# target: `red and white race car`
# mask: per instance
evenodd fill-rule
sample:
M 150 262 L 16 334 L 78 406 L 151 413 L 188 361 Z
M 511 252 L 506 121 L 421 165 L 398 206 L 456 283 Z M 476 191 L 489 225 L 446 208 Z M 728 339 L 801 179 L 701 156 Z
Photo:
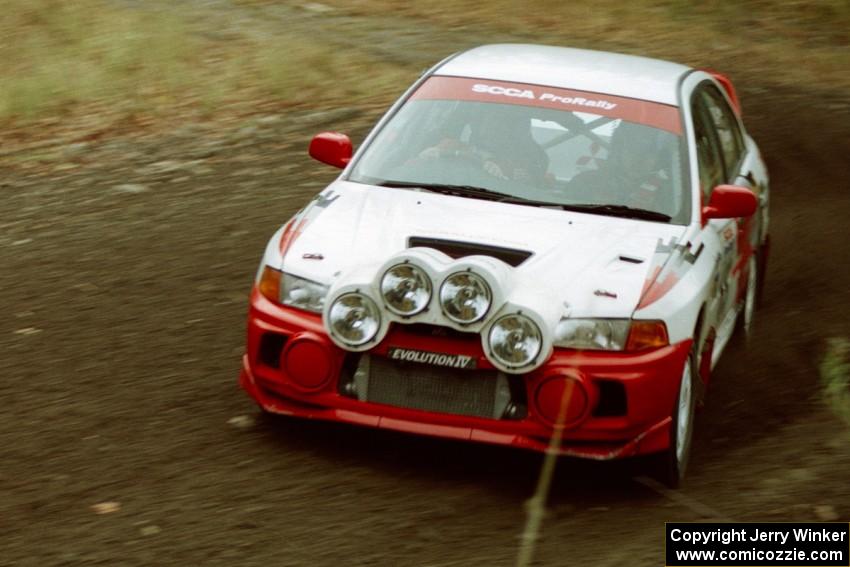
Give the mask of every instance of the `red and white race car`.
M 339 177 L 270 238 L 252 292 L 241 384 L 264 411 L 544 451 L 556 430 L 561 433 L 560 454 L 599 459 L 657 453 L 667 482 L 677 485 L 687 465 L 696 404 L 708 384 L 712 369 L 737 326 L 749 333 L 768 249 L 768 174 L 757 147 L 744 128 L 734 88 L 725 76 L 659 60 L 603 52 L 530 45 L 489 45 L 450 56 L 423 75 L 383 117 L 355 155 L 345 134 L 319 133 L 309 147 L 313 158 L 344 169 Z

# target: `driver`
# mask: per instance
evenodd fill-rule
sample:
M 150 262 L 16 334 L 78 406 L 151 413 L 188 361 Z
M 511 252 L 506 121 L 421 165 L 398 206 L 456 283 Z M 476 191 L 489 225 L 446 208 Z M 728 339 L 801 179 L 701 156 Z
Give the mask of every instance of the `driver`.
M 468 144 L 456 138 L 445 138 L 435 145 L 426 149 L 419 156 L 426 159 L 447 158 L 466 159 L 480 163 L 484 171 L 495 178 L 539 185 L 545 181 L 549 163 L 548 155 L 533 138 L 530 127 L 531 123 L 530 117 L 520 108 L 510 106 L 499 112 L 489 112 L 470 122 L 471 131 Z
M 499 116 L 488 116 L 480 123 L 473 137 L 474 144 L 483 157 L 485 171 L 495 177 L 533 184 L 539 184 L 543 181 L 548 169 L 549 159 L 546 153 L 534 139 L 531 133 L 531 119 L 521 108 L 509 107 Z

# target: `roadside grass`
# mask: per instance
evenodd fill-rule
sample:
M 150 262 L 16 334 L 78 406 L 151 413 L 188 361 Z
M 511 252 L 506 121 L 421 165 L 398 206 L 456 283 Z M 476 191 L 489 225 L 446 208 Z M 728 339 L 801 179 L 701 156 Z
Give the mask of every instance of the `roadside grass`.
M 825 399 L 835 413 L 850 425 L 850 340 L 843 338 L 834 338 L 829 340 L 826 353 L 820 365 L 820 373 Z
M 435 0 L 425 3 L 402 0 L 323 0 L 328 4 L 355 14 L 385 13 L 423 18 L 456 28 L 493 32 L 494 40 L 501 31 L 525 38 L 530 42 L 594 49 L 606 49 L 670 59 L 699 67 L 709 66 L 734 75 L 747 76 L 766 86 L 776 84 L 850 88 L 850 3 L 846 0 L 824 0 L 817 2 L 798 0 L 708 0 L 701 2 L 690 0 L 586 0 L 570 2 L 559 0 L 538 0 L 532 5 L 512 0 Z
M 190 19 L 191 10 L 160 2 L 119 2 L 112 0 L 0 0 L 0 122 L 26 124 L 47 117 L 137 115 L 167 116 L 193 108 L 206 115 L 215 115 L 227 106 L 263 103 L 318 106 L 390 98 L 420 70 L 409 69 L 289 32 L 285 27 L 272 33 L 225 29 Z M 850 88 L 850 49 L 850 4 L 845 0 L 800 1 L 750 0 L 734 3 L 715 0 L 699 3 L 688 0 L 598 0 L 566 3 L 559 0 L 538 0 L 532 8 L 511 0 L 437 0 L 427 3 L 411 3 L 404 0 L 323 0 L 342 14 L 404 16 L 434 21 L 445 27 L 491 32 L 496 40 L 501 32 L 534 41 L 591 48 L 602 47 L 669 58 L 696 65 L 709 65 L 734 74 L 757 73 L 762 84 L 790 83 L 831 88 Z M 274 0 L 232 0 L 233 4 L 272 5 Z
M 399 81 L 404 84 L 411 80 L 410 73 L 389 64 L 359 61 L 353 53 L 342 53 L 302 38 L 288 35 L 285 29 L 279 34 L 239 34 L 232 32 L 222 41 L 218 30 L 208 30 L 184 16 L 184 11 L 158 3 L 127 4 L 106 0 L 0 0 L 0 100 L 0 121 L 24 124 L 48 117 L 80 113 L 171 115 L 175 110 L 198 109 L 201 113 L 214 114 L 227 105 L 249 105 L 254 101 L 270 101 L 283 105 L 319 105 L 337 102 L 347 97 L 367 97 Z M 356 70 L 368 64 L 376 72 L 355 76 Z
M 95 100 L 120 103 L 132 107 L 141 107 L 160 97 L 171 96 L 188 83 L 192 56 L 197 54 L 198 47 L 184 31 L 180 21 L 159 12 L 129 13 L 97 0 L 77 0 L 72 3 L 47 0 L 1 0 L 0 5 L 0 31 L 5 40 L 0 46 L 0 57 L 5 63 L 0 70 L 0 116 L 31 118 L 46 112 L 59 112 L 69 105 Z

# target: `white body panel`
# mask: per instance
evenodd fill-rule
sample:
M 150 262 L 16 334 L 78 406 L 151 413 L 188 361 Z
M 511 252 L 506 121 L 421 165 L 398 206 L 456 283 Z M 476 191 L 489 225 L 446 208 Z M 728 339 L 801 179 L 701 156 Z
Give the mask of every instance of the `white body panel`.
M 546 302 L 567 305 L 563 310 L 575 317 L 630 317 L 636 307 L 658 243 L 678 239 L 685 230 L 683 226 L 487 201 L 408 190 L 375 187 L 338 180 L 323 193 L 334 201 L 316 215 L 309 206 L 304 213 L 312 218 L 292 245 L 282 266 L 271 264 L 276 260 L 280 262 L 279 252 L 273 248 L 265 261 L 276 268 L 330 286 L 355 271 L 375 274 L 388 258 L 407 249 L 409 237 L 424 237 L 499 246 L 531 252 L 533 256 L 517 267 L 505 266 L 513 278 L 517 296 L 543 296 Z M 314 254 L 322 254 L 322 261 L 308 259 Z

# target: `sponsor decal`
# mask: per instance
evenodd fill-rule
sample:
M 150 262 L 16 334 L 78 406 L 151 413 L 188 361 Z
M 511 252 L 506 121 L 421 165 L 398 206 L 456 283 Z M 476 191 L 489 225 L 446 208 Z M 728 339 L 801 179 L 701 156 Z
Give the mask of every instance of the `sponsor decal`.
M 687 263 L 694 264 L 701 254 L 705 246 L 701 242 L 699 246 L 695 252 L 691 252 L 691 247 L 685 252 L 684 259 Z
M 534 90 L 529 89 L 507 88 L 496 85 L 490 85 L 478 83 L 472 86 L 472 90 L 477 93 L 483 93 L 535 100 L 556 102 L 568 105 L 573 105 L 597 108 L 601 108 L 605 110 L 613 110 L 618 104 L 604 100 L 589 99 L 581 96 L 561 96 L 548 92 L 542 92 L 538 95 Z
M 314 198 L 315 206 L 322 208 L 326 208 L 339 198 L 339 194 L 335 194 L 333 190 L 322 193 L 320 193 Z
M 296 214 L 288 223 L 281 237 L 279 245 L 282 257 L 285 257 L 292 246 L 306 228 L 308 224 L 314 220 L 321 212 L 327 208 L 341 196 L 339 194 L 335 194 L 333 190 L 320 193 L 303 209 Z M 304 259 L 322 259 L 321 254 L 309 258 L 305 254 Z
M 495 95 L 500 95 L 530 99 L 535 99 L 537 98 L 532 90 L 507 87 L 508 88 L 495 85 L 474 84 L 471 89 L 477 93 L 487 93 Z
M 279 246 L 281 257 L 285 258 L 289 250 L 293 244 L 301 234 L 307 223 L 307 219 L 302 216 L 303 211 L 296 214 L 287 224 L 281 236 Z
M 675 134 L 681 134 L 682 130 L 678 108 L 672 105 L 608 94 L 566 89 L 557 87 L 481 79 L 474 79 L 458 77 L 432 76 L 411 96 L 411 100 L 464 100 L 540 107 L 558 109 L 570 112 L 581 112 L 618 118 L 666 130 Z
M 672 238 L 666 245 L 659 237 L 657 244 L 653 261 L 656 265 L 650 271 L 645 283 L 637 309 L 645 308 L 661 298 L 671 290 L 678 282 L 684 278 L 691 265 L 695 264 L 705 248 L 701 242 L 694 252 L 694 245 L 690 242 L 678 242 L 676 238 Z
M 473 369 L 477 367 L 477 361 L 475 357 L 466 355 L 437 353 L 433 352 L 395 347 L 391 347 L 388 352 L 388 359 L 406 362 L 412 362 L 452 368 Z

